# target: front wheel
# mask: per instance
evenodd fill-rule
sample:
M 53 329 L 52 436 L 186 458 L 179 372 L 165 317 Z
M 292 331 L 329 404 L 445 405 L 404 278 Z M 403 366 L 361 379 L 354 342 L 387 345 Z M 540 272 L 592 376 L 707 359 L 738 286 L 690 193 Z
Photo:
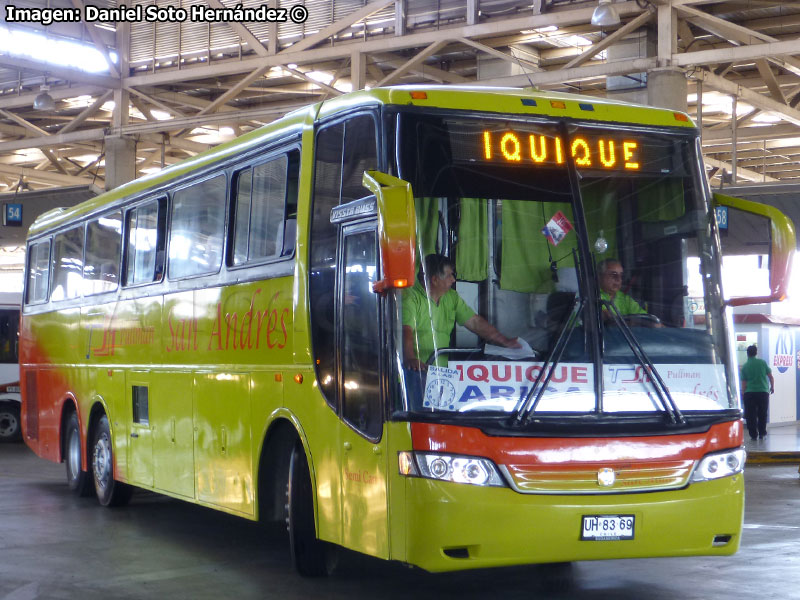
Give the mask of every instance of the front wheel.
M 111 441 L 110 427 L 107 416 L 103 415 L 98 422 L 95 431 L 92 456 L 92 468 L 94 475 L 95 492 L 100 504 L 108 507 L 124 505 L 130 500 L 132 493 L 132 488 L 128 485 L 114 479 L 113 456 L 113 449 Z
M 20 405 L 16 402 L 0 402 L 0 442 L 15 442 L 21 440 L 22 436 L 21 434 Z
M 308 463 L 302 446 L 299 442 L 294 445 L 290 458 L 287 491 L 286 517 L 293 566 L 300 575 L 308 577 L 319 577 L 328 575 L 334 570 L 336 557 L 335 549 L 328 544 L 320 540 L 316 536 L 312 491 Z
M 88 472 L 82 470 L 82 460 L 80 427 L 77 414 L 75 412 L 71 412 L 67 420 L 64 432 L 64 449 L 63 453 L 66 470 L 67 483 L 70 489 L 78 495 L 84 497 L 92 494 L 92 484 L 91 465 Z

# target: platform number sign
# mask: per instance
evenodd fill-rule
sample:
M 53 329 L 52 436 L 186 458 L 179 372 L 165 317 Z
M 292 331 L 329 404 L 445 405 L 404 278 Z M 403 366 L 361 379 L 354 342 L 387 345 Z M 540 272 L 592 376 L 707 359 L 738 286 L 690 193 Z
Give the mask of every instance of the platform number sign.
M 22 226 L 22 203 L 7 203 L 4 205 L 3 220 L 3 224 L 7 226 Z
M 715 213 L 717 225 L 719 230 L 728 230 L 728 207 L 724 206 L 716 206 L 715 209 Z

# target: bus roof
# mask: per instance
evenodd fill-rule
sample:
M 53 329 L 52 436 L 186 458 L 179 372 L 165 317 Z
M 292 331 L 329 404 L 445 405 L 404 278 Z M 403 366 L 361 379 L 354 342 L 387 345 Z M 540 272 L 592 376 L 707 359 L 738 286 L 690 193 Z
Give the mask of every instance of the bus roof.
M 29 236 L 35 236 L 53 227 L 57 227 L 114 202 L 161 186 L 193 170 L 209 165 L 273 139 L 300 132 L 304 124 L 310 124 L 317 120 L 357 106 L 382 105 L 414 106 L 517 115 L 533 115 L 661 127 L 695 127 L 686 113 L 587 96 L 544 91 L 533 88 L 505 88 L 478 86 L 436 86 L 408 85 L 353 92 L 293 111 L 273 122 L 230 141 L 150 175 L 139 178 L 70 208 L 53 209 L 39 216 L 29 230 Z

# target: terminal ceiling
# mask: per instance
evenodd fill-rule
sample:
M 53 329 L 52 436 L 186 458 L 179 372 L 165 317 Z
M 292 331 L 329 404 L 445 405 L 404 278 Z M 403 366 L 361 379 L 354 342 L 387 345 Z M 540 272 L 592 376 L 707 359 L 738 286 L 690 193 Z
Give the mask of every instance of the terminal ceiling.
M 243 0 L 244 7 L 306 5 L 309 19 L 303 23 L 201 22 L 66 23 L 36 28 L 32 24 L 0 23 L 0 27 L 46 33 L 49 38 L 78 40 L 100 50 L 109 63 L 105 73 L 93 74 L 0 51 L 0 193 L 72 186 L 104 186 L 106 136 L 129 136 L 136 141 L 136 176 L 157 170 L 270 121 L 292 109 L 358 88 L 411 83 L 461 84 L 465 83 L 542 88 L 596 96 L 635 98 L 644 72 L 659 67 L 682 68 L 688 79 L 688 110 L 702 127 L 704 152 L 714 185 L 735 170 L 738 182 L 800 182 L 800 3 L 765 0 L 643 0 L 613 2 L 622 23 L 602 28 L 589 23 L 598 0 Z M 0 0 L 0 4 L 20 7 L 119 8 L 117 0 Z M 241 0 L 119 0 L 119 5 L 235 7 Z M 46 84 L 55 102 L 54 110 L 34 110 L 33 103 Z

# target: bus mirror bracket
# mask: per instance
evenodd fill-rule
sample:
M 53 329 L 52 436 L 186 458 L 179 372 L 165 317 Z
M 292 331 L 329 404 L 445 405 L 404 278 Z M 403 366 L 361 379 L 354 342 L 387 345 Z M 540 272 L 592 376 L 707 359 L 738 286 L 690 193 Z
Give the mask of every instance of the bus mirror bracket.
M 770 222 L 771 241 L 769 263 L 769 282 L 770 292 L 769 296 L 736 297 L 728 299 L 725 304 L 733 306 L 779 302 L 786 299 L 793 258 L 796 247 L 796 237 L 794 225 L 790 219 L 775 207 L 714 192 L 714 206 L 727 206 L 743 212 L 758 215 L 768 218 Z
M 413 285 L 415 272 L 416 223 L 414 199 L 410 183 L 379 171 L 364 171 L 362 184 L 376 196 L 378 217 L 378 233 L 381 252 L 382 279 L 373 284 L 373 292 L 383 293 L 392 288 L 401 288 Z

